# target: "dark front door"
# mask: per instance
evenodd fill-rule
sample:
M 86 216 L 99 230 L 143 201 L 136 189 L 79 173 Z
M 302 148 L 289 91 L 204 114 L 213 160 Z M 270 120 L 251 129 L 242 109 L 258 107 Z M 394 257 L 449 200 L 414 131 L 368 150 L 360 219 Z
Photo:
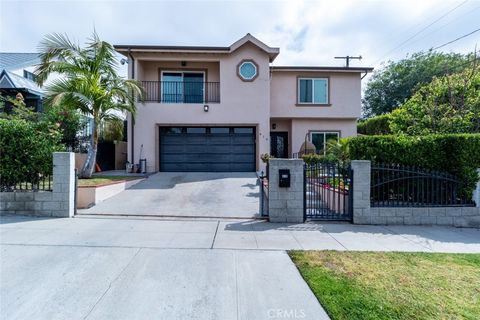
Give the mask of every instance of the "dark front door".
M 183 171 L 188 172 L 192 171 L 209 172 L 244 172 L 255 171 L 255 128 L 251 127 L 165 127 L 160 129 L 160 171 Z
M 288 133 L 286 132 L 271 132 L 270 136 L 271 144 L 271 155 L 276 158 L 288 158 Z

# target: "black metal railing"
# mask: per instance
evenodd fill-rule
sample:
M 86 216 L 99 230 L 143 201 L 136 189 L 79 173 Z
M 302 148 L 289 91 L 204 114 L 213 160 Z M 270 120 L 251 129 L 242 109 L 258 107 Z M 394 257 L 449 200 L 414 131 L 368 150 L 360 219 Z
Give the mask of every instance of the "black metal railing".
M 141 81 L 143 87 L 145 92 L 144 95 L 144 101 L 147 102 L 172 103 L 220 103 L 220 82 L 198 82 L 194 81 L 190 82 L 182 81 Z
M 371 207 L 414 207 L 437 206 L 473 206 L 474 203 L 467 189 L 465 190 L 463 183 L 455 176 L 445 172 L 436 171 L 410 166 L 391 164 L 378 164 L 372 164 L 371 173 Z
M 304 219 L 335 220 L 341 220 L 350 221 L 352 218 L 352 198 L 353 176 L 350 164 L 346 163 L 325 163 L 305 164 L 304 169 Z
M 52 191 L 53 181 L 53 175 L 39 175 L 38 177 L 34 177 L 29 179 L 22 179 L 22 181 L 14 181 L 11 179 L 7 179 L 0 177 L 0 192 L 29 192 L 48 191 Z

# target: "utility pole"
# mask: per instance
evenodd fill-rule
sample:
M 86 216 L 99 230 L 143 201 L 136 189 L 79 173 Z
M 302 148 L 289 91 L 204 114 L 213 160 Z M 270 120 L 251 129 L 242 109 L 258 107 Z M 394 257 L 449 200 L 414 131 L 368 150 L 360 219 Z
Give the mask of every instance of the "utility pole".
M 346 55 L 348 56 L 338 57 L 333 57 L 336 59 L 342 59 L 346 60 L 346 66 L 348 69 L 350 62 L 351 59 L 361 60 L 362 58 L 362 56 L 350 56 Z

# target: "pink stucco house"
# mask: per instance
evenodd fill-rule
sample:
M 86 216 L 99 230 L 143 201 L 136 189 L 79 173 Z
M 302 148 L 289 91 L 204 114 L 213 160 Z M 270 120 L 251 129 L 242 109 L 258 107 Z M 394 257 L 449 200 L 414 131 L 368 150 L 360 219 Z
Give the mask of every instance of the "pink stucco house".
M 268 46 L 248 33 L 229 47 L 155 46 L 147 45 L 116 45 L 115 49 L 128 59 L 129 77 L 140 81 L 145 89 L 145 101 L 138 104 L 138 110 L 134 119 L 128 114 L 128 161 L 138 163 L 140 158 L 147 158 L 147 171 L 253 171 L 263 169 L 260 154 L 269 153 L 276 157 L 291 157 L 300 150 L 306 138 L 311 141 L 321 153 L 327 140 L 356 135 L 356 123 L 361 111 L 361 79 L 364 74 L 370 72 L 372 68 L 277 66 L 270 65 L 280 53 L 280 49 Z

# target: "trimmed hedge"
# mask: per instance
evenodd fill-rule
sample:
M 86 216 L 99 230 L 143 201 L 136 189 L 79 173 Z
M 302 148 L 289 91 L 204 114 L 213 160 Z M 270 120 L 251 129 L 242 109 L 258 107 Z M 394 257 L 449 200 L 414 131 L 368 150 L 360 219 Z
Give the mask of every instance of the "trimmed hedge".
M 461 179 L 465 184 L 465 188 L 471 192 L 475 187 L 477 180 L 478 182 L 477 168 L 480 168 L 480 134 L 447 134 L 443 135 L 407 136 L 359 136 L 348 140 L 348 154 L 350 159 L 361 160 L 367 160 L 392 164 L 399 164 L 416 166 L 424 168 L 445 171 L 455 175 Z
M 21 182 L 34 182 L 38 181 L 40 175 L 47 175 L 52 173 L 52 152 L 63 150 L 59 142 L 61 137 L 57 131 L 53 130 L 43 123 L 36 123 L 28 122 L 24 120 L 7 119 L 0 119 L 0 175 L 2 180 L 5 185 L 11 185 Z
M 386 135 L 391 134 L 390 125 L 391 114 L 385 114 L 385 115 L 381 115 L 366 119 L 359 122 L 357 126 L 357 133 L 365 135 Z

